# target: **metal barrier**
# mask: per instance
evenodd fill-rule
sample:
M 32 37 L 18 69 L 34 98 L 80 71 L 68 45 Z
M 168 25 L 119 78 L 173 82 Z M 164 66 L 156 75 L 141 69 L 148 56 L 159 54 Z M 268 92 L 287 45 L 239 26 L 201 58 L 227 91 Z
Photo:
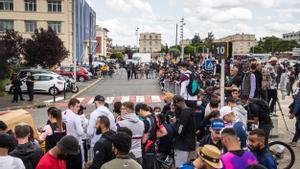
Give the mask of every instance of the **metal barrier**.
M 55 104 L 56 100 L 55 101 L 56 98 L 56 88 L 54 83 L 53 85 L 53 101 Z

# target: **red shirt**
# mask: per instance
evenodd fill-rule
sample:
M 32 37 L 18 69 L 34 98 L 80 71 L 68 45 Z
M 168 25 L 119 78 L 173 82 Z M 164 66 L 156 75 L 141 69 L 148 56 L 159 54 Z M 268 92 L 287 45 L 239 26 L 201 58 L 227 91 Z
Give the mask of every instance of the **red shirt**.
M 37 169 L 66 169 L 66 164 L 65 160 L 61 160 L 55 157 L 48 152 L 48 153 L 45 154 L 40 160 L 36 168 Z

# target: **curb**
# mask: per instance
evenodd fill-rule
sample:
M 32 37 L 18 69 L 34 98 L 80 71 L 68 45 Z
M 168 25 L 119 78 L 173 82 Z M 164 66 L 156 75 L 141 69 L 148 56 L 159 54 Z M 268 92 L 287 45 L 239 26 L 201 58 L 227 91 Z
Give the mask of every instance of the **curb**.
M 48 107 L 52 105 L 53 105 L 53 103 L 49 103 L 39 102 L 37 103 L 35 103 L 31 105 L 19 106 L 10 107 L 4 108 L 0 108 L 0 111 L 7 111 L 20 109 L 24 109 L 41 108 Z M 99 79 L 98 79 L 94 82 L 83 89 L 79 92 L 71 96 L 70 98 L 72 98 L 76 97 L 84 92 L 88 89 L 93 86 L 97 83 L 103 79 L 101 78 Z

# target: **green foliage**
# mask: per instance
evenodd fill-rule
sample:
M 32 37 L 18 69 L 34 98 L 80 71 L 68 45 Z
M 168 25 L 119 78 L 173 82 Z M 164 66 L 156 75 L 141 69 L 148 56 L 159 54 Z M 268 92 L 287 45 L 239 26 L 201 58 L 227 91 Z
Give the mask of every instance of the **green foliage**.
M 124 60 L 124 56 L 122 52 L 115 52 L 111 55 L 111 59 L 112 58 L 118 59 L 118 61 L 123 61 Z
M 273 36 L 269 37 L 267 37 L 261 38 L 256 46 L 254 46 L 254 52 L 257 53 L 262 53 L 279 52 L 292 51 L 292 49 L 296 47 L 300 47 L 300 46 L 296 41 L 292 40 L 283 40 L 277 37 Z M 251 53 L 253 50 L 253 48 L 251 48 Z
M 191 45 L 187 45 L 184 49 L 184 54 L 189 55 L 195 55 L 195 50 L 196 48 L 195 47 Z
M 10 80 L 6 78 L 7 79 L 4 79 L 0 80 L 0 96 L 3 96 L 7 94 L 5 91 L 5 86 L 8 84 L 10 84 Z
M 32 39 L 27 39 L 27 40 L 24 46 L 24 58 L 26 61 L 26 65 L 31 66 L 35 66 L 39 65 L 43 67 L 51 67 L 57 65 L 57 64 L 62 62 L 64 59 L 68 57 L 69 53 L 69 52 L 65 47 L 62 40 L 57 36 L 57 33 L 50 28 L 48 30 L 44 30 L 42 27 L 40 30 L 35 30 L 34 34 L 32 35 Z
M 179 56 L 180 56 L 180 50 L 177 48 L 170 48 L 169 51 L 170 54 L 176 57 Z

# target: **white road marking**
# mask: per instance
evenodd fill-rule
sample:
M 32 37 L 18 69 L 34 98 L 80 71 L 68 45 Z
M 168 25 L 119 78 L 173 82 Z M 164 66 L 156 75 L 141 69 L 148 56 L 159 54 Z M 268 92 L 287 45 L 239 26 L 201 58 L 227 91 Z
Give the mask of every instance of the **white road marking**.
M 86 98 L 77 98 L 80 102 L 80 103 Z
M 94 99 L 95 98 L 91 98 L 87 104 L 87 105 L 91 105 L 93 103 Z
M 55 98 L 56 103 L 58 101 L 60 101 L 64 99 L 64 97 L 63 97 L 59 97 Z M 55 102 L 53 101 L 55 100 L 51 99 L 43 102 L 48 103 L 50 103 Z

